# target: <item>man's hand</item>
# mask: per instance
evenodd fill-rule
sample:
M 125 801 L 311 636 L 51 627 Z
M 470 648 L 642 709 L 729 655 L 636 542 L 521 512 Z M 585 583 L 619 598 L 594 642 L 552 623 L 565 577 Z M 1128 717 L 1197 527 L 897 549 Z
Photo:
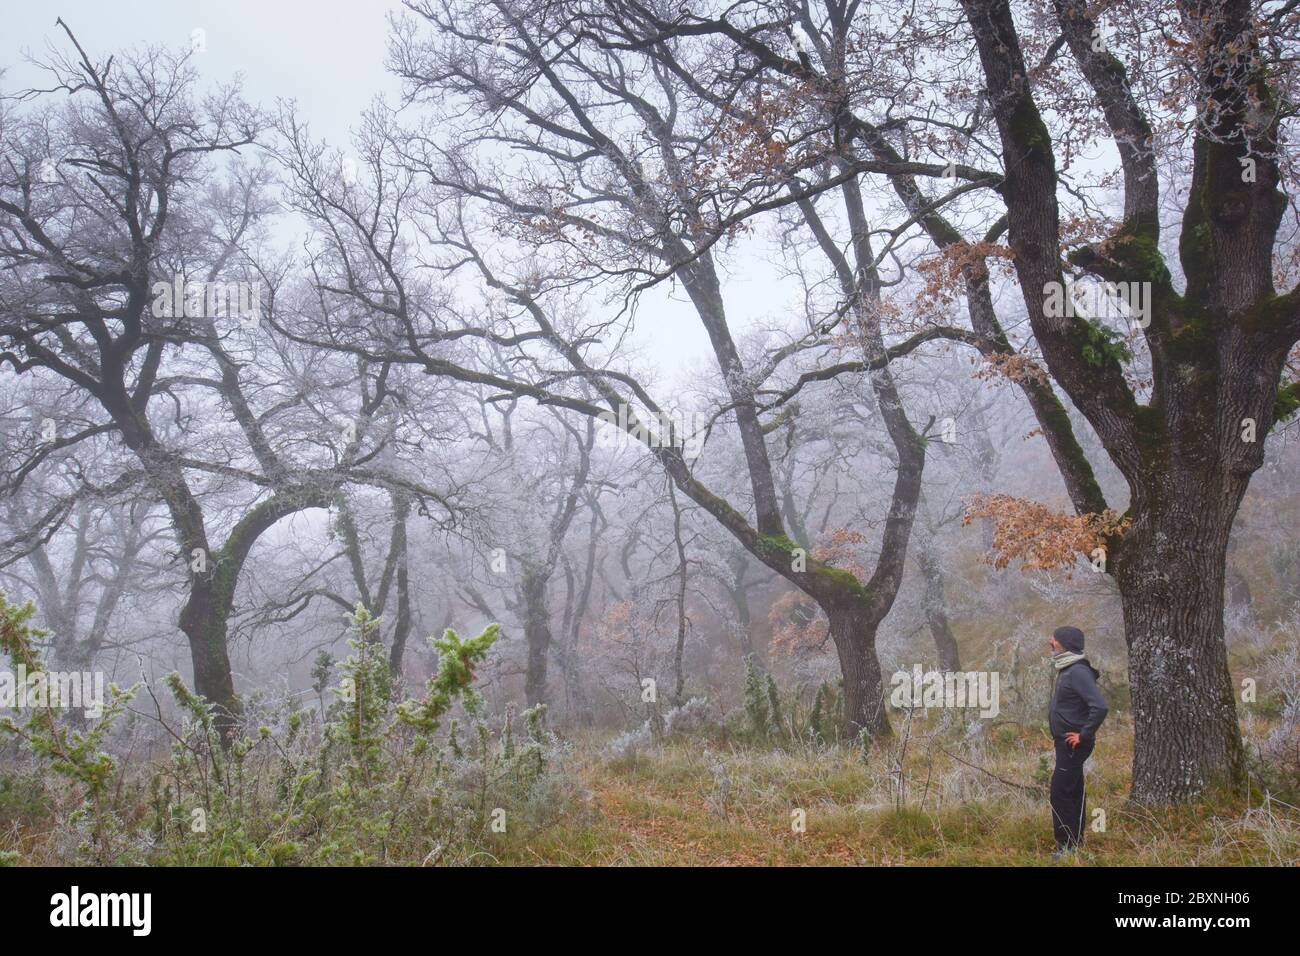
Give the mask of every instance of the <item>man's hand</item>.
M 1067 742 L 1072 748 L 1076 748 L 1079 746 L 1081 738 L 1080 733 L 1076 732 L 1068 732 L 1064 735 Z

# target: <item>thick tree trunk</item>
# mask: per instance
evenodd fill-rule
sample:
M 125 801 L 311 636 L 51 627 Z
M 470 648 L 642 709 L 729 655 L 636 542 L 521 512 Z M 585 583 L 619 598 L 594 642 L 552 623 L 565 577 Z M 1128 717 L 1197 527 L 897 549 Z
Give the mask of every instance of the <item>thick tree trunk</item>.
M 1258 107 L 1278 97 L 1267 55 L 1260 55 L 1260 23 L 1249 0 L 1179 3 L 1183 26 L 1194 39 L 1198 122 L 1192 152 L 1192 175 L 1180 226 L 1179 253 L 1187 288 L 1179 294 L 1159 253 L 1160 209 L 1155 153 L 1147 147 L 1151 128 L 1129 84 L 1124 64 L 1093 42 L 1094 25 L 1081 2 L 1056 3 L 1064 37 L 1093 89 L 1121 154 L 1125 184 L 1125 223 L 1103 245 L 1072 249 L 1069 260 L 1100 278 L 1150 283 L 1152 308 L 1144 334 L 1151 353 L 1152 387 L 1149 403 L 1139 405 L 1117 356 L 1094 362 L 1082 348 L 1091 332 L 1077 316 L 1042 309 L 1044 292 L 1063 284 L 1056 168 L 1050 133 L 1034 99 L 1011 8 L 1001 0 L 962 0 L 979 52 L 1003 147 L 1008 241 L 1035 338 L 1053 377 L 1088 420 L 1130 486 L 1132 528 L 1124 534 L 1112 565 L 1124 607 L 1136 725 L 1132 798 L 1145 804 L 1191 799 L 1216 783 L 1242 780 L 1242 751 L 1223 639 L 1224 559 L 1231 523 L 1251 475 L 1262 464 L 1263 442 L 1277 415 L 1282 361 L 1297 339 L 1296 292 L 1275 296 L 1273 254 L 1287 199 L 1281 188 L 1279 120 Z M 1079 513 L 1101 510 L 1074 494 Z M 1242 157 L 1250 157 L 1252 175 L 1243 175 Z
M 224 745 L 233 742 L 242 708 L 235 694 L 227 647 L 228 623 L 241 570 L 252 546 L 260 535 L 282 518 L 310 507 L 327 507 L 332 499 L 332 490 L 298 486 L 255 505 L 236 525 L 223 548 L 215 553 L 209 552 L 196 500 L 185 490 L 169 499 L 175 521 L 186 553 L 206 552 L 206 566 L 201 569 L 191 566 L 189 581 L 190 592 L 179 618 L 179 625 L 189 640 L 194 671 L 195 691 L 210 701 L 216 708 L 216 721 Z
M 855 741 L 864 729 L 873 740 L 888 737 L 891 732 L 886 712 L 883 682 L 875 645 L 878 622 L 874 618 L 869 601 L 860 596 L 847 594 L 837 599 L 820 602 L 829 619 L 831 636 L 836 648 L 844 683 L 844 732 L 847 740 Z
M 228 744 L 233 738 L 241 711 L 240 705 L 235 693 L 227 646 L 227 633 L 230 604 L 205 583 L 195 583 L 180 615 L 179 624 L 189 643 L 194 674 L 194 691 L 215 706 L 215 722 L 223 742 Z
M 1244 779 L 1243 751 L 1237 719 L 1234 689 L 1228 669 L 1223 623 L 1226 545 L 1240 494 L 1216 495 L 1217 483 L 1185 475 L 1161 481 L 1155 498 L 1134 510 L 1135 524 L 1125 536 L 1115 567 L 1123 608 L 1135 726 L 1131 799 L 1148 805 L 1189 800 L 1216 786 L 1238 786 Z

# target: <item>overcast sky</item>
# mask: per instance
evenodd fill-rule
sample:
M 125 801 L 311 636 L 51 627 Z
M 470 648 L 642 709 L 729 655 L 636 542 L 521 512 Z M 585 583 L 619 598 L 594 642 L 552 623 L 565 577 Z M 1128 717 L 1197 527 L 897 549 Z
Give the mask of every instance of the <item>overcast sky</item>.
M 195 64 L 205 76 L 222 81 L 242 73 L 248 98 L 268 105 L 277 97 L 297 99 L 319 135 L 332 140 L 345 138 L 350 125 L 377 93 L 396 93 L 399 84 L 383 70 L 389 13 L 400 8 L 397 0 L 170 0 L 166 3 L 94 0 L 57 0 L 53 3 L 6 4 L 2 60 L 9 69 L 5 84 L 10 91 L 36 75 L 21 61 L 24 50 L 40 58 L 51 43 L 67 43 L 55 19 L 61 16 L 92 56 L 102 56 L 120 48 L 157 43 L 189 48 L 193 30 L 203 30 L 206 48 Z
M 5 66 L 4 92 L 38 83 L 39 73 L 25 61 L 25 53 L 42 60 L 52 43 L 64 47 L 68 41 L 55 21 L 61 16 L 94 60 L 130 46 L 160 43 L 189 48 L 194 30 L 201 30 L 205 49 L 195 62 L 203 77 L 223 82 L 242 74 L 246 98 L 270 107 L 277 97 L 296 100 L 316 136 L 346 146 L 350 128 L 374 97 L 382 93 L 394 102 L 401 86 L 384 68 L 389 14 L 401 10 L 400 0 L 174 0 L 165 3 L 97 0 L 58 0 L 49 4 L 6 4 L 0 43 L 0 65 Z M 642 298 L 634 340 L 645 346 L 667 375 L 676 378 L 704 359 L 712 363 L 707 337 L 680 289 L 674 294 L 665 287 Z M 724 290 L 734 331 L 785 310 L 795 291 L 780 284 L 766 259 L 765 242 L 750 241 L 748 255 L 729 258 Z

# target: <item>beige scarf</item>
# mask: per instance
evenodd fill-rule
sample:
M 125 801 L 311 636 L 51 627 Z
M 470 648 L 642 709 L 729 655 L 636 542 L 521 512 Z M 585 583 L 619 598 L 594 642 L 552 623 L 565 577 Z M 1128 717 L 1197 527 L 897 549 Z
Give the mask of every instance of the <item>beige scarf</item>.
M 1067 651 L 1052 655 L 1052 660 L 1057 671 L 1059 671 L 1076 662 L 1085 659 L 1085 655 L 1081 653 L 1069 652 Z

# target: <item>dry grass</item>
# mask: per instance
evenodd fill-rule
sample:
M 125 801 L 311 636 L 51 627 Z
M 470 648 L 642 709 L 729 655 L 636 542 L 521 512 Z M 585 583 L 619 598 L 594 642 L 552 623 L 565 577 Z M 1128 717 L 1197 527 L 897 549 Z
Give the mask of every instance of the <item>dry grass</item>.
M 866 757 L 853 748 L 756 748 L 685 741 L 654 746 L 630 759 L 611 759 L 605 735 L 577 742 L 572 767 L 578 795 L 556 805 L 543 824 L 484 836 L 482 843 L 458 861 L 482 865 L 991 865 L 1148 866 L 1294 865 L 1300 861 L 1300 810 L 1272 801 L 1227 799 L 1177 808 L 1146 808 L 1128 804 L 1131 729 L 1122 718 L 1108 723 L 1088 768 L 1089 811 L 1105 811 L 1105 831 L 1088 831 L 1083 850 L 1067 862 L 1054 863 L 1046 793 L 1039 784 L 1051 746 L 1041 732 L 1009 726 L 965 740 L 950 728 L 912 726 L 907 742 L 903 793 L 898 792 L 900 739 Z M 40 820 L 0 820 L 0 849 L 19 851 L 23 865 L 59 863 L 55 824 L 71 807 L 54 808 Z M 417 840 L 390 862 L 408 865 L 428 864 Z M 805 829 L 796 833 L 794 811 L 802 811 Z
M 1088 831 L 1083 850 L 1068 862 L 1054 864 L 1046 792 L 1035 789 L 1040 754 L 1050 753 L 1050 744 L 1030 736 L 986 744 L 912 737 L 906 762 L 906 789 L 900 800 L 896 767 L 898 745 L 876 751 L 866 761 L 852 749 L 761 750 L 733 748 L 710 752 L 696 742 L 657 747 L 630 761 L 610 761 L 593 745 L 584 749 L 579 768 L 586 785 L 588 809 L 522 840 L 502 842 L 500 862 L 590 865 L 1066 865 L 1139 866 L 1294 865 L 1300 861 L 1300 811 L 1274 802 L 1253 805 L 1229 799 L 1194 806 L 1152 809 L 1127 803 L 1130 751 L 1117 741 L 1128 736 L 1112 727 L 1088 768 L 1089 811 L 1105 811 L 1105 831 Z M 803 810 L 806 830 L 795 833 L 794 812 Z

